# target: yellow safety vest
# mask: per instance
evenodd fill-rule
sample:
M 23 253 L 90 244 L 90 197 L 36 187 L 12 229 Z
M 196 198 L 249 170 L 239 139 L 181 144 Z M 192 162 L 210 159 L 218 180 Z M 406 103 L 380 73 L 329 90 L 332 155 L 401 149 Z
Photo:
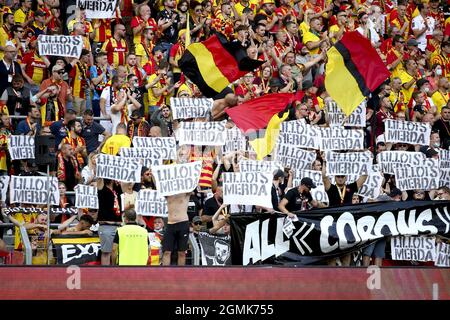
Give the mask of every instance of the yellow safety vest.
M 133 224 L 129 224 L 131 225 L 126 225 L 117 229 L 119 237 L 119 242 L 118 265 L 147 265 L 148 261 L 149 249 L 149 245 L 148 234 L 145 228 Z

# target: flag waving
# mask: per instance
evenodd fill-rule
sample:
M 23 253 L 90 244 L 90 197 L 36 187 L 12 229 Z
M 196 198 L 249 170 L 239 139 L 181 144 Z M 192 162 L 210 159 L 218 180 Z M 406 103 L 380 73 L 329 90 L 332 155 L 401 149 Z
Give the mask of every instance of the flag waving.
M 200 43 L 194 43 L 188 46 L 185 52 L 179 61 L 180 68 L 184 75 L 197 85 L 201 92 L 207 97 L 214 97 L 222 91 L 231 83 L 245 75 L 245 74 L 258 68 L 264 61 L 255 60 L 248 57 L 246 51 L 239 42 L 228 42 L 226 38 L 221 34 L 217 34 Z
M 369 40 L 356 31 L 351 32 L 346 32 L 341 40 L 327 51 L 328 61 L 326 65 L 325 84 L 326 90 L 332 98 L 347 116 L 351 114 L 363 100 L 391 75 Z
M 280 124 L 288 118 L 290 105 L 296 97 L 293 93 L 281 93 L 279 94 L 270 94 L 262 96 L 244 103 L 236 107 L 227 109 L 226 112 L 243 134 L 249 137 L 250 144 L 257 154 L 258 161 L 272 152 L 272 150 L 276 143 L 280 128 Z

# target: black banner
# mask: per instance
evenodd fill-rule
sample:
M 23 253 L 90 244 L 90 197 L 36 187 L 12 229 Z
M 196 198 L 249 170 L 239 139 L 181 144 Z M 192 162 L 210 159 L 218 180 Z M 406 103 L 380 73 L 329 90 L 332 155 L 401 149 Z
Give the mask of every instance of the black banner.
M 17 213 L 30 214 L 36 214 L 34 213 L 40 214 L 42 213 L 47 214 L 47 210 L 46 208 L 26 207 L 9 207 L 4 210 L 5 214 L 13 214 Z M 73 215 L 78 214 L 78 209 L 73 207 L 67 208 L 51 207 L 50 210 L 50 214 L 64 214 Z
M 202 253 L 201 255 L 202 259 L 202 265 L 213 266 L 220 266 L 231 265 L 230 236 L 220 235 L 213 235 L 207 232 L 200 232 L 198 237 Z
M 302 265 L 309 264 L 336 257 L 362 248 L 384 237 L 403 235 L 441 235 L 448 238 L 450 226 L 449 201 L 419 201 L 393 202 L 381 202 L 310 210 L 297 213 L 298 221 L 292 223 L 295 227 L 289 239 L 283 231 L 286 215 L 256 214 L 246 214 L 232 215 L 231 220 L 232 265 L 267 264 Z
M 52 242 L 56 249 L 56 256 L 57 264 L 71 265 L 96 264 L 100 259 L 101 255 L 100 244 L 100 240 L 98 236 L 66 235 L 60 236 L 52 236 Z

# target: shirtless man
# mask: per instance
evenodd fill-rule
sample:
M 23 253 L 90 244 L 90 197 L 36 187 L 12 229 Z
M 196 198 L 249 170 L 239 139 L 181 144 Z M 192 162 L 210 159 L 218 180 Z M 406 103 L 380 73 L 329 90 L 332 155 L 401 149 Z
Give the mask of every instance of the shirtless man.
M 185 252 L 188 248 L 189 226 L 190 228 L 189 218 L 187 212 L 189 200 L 191 192 L 188 192 L 166 197 L 168 209 L 168 221 L 166 230 L 164 234 L 163 243 L 163 253 L 162 264 L 165 266 L 170 265 L 171 259 L 171 254 L 175 248 L 178 252 L 178 265 L 185 265 L 186 256 Z M 177 156 L 177 164 L 189 163 L 190 151 L 189 146 L 181 146 L 178 151 Z

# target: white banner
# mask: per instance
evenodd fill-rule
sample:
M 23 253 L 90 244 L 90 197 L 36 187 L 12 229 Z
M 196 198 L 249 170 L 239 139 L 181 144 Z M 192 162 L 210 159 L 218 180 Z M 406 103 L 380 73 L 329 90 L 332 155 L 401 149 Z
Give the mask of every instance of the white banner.
M 279 144 L 276 149 L 276 154 L 275 158 L 279 163 L 285 167 L 295 170 L 310 169 L 313 163 L 317 156 L 316 151 L 310 151 L 304 150 L 294 145 Z
M 178 98 L 170 97 L 170 105 L 172 110 L 173 120 L 182 119 L 203 118 L 207 117 L 213 105 L 213 99 L 209 98 Z
M 448 150 L 443 149 L 439 149 L 439 156 L 440 168 L 443 169 L 450 169 L 450 151 Z
M 78 185 L 74 187 L 75 195 L 75 207 L 80 208 L 88 208 L 97 209 L 99 208 L 98 199 L 98 191 L 96 187 L 87 185 L 78 184 Z
M 148 148 L 154 150 L 155 158 L 159 158 L 157 155 L 161 154 L 161 158 L 164 160 L 175 160 L 177 152 L 176 151 L 176 141 L 174 137 L 139 137 L 135 136 L 132 141 L 133 145 L 133 148 Z
M 86 19 L 110 19 L 114 17 L 117 3 L 117 0 L 77 0 L 77 7 L 81 7 L 86 9 Z
M 384 134 L 386 143 L 400 143 L 424 145 L 430 145 L 431 126 L 427 123 L 421 123 L 409 121 L 401 121 L 390 119 L 386 119 L 384 122 L 385 128 L 385 132 Z
M 422 152 L 393 151 L 383 151 L 377 155 L 377 162 L 380 166 L 381 172 L 384 174 L 395 174 L 395 168 L 402 166 L 417 166 L 421 164 L 425 161 L 426 157 Z
M 395 171 L 396 185 L 399 189 L 403 191 L 410 190 L 414 190 L 418 189 L 426 191 L 439 188 L 440 176 L 439 161 L 436 159 L 426 159 L 421 165 L 417 166 L 405 166 L 397 167 Z
M 166 199 L 159 194 L 156 190 L 145 189 L 141 189 L 138 194 L 136 200 L 135 207 L 136 213 L 143 216 L 147 216 L 168 217 L 168 212 L 167 203 Z
M 376 199 L 381 193 L 381 189 L 383 180 L 383 176 L 380 171 L 378 165 L 373 165 L 371 170 L 365 182 L 357 192 L 356 194 L 371 199 Z M 348 179 L 347 182 L 349 181 Z
M 440 173 L 439 186 L 445 186 L 450 187 L 450 169 L 440 169 Z
M 359 150 L 364 149 L 364 134 L 363 130 L 357 129 L 353 129 L 349 130 L 342 127 L 330 127 L 328 128 L 320 128 L 320 132 L 321 140 L 320 149 L 321 151 L 340 150 Z
M 235 127 L 231 127 L 233 128 L 226 129 L 226 138 L 225 143 L 222 147 L 222 153 L 225 154 L 236 151 L 248 151 L 249 149 L 248 142 L 246 138 L 242 133 L 239 128 Z
M 272 207 L 271 196 L 271 192 L 273 176 L 272 174 L 259 172 L 241 172 L 231 173 L 225 172 L 222 174 L 223 180 L 223 203 L 227 204 L 244 205 L 256 205 L 270 208 Z
M 11 160 L 30 159 L 35 159 L 35 140 L 34 136 L 22 135 L 11 135 L 8 139 L 8 147 L 9 153 L 11 157 Z
M 47 204 L 48 197 L 51 205 L 59 206 L 60 195 L 58 185 L 58 179 L 55 177 L 50 177 L 48 186 L 47 181 L 48 177 L 24 176 L 11 176 L 10 189 L 10 203 L 37 204 Z M 48 188 L 50 192 L 46 192 Z
M 96 176 L 99 178 L 103 178 L 125 182 L 132 182 L 137 183 L 141 182 L 141 173 L 142 165 L 139 159 L 127 158 L 122 157 L 103 154 L 99 154 L 97 158 L 96 171 Z
M 326 104 L 326 108 L 328 116 L 328 122 L 330 126 L 341 126 L 343 125 L 349 127 L 366 127 L 366 100 L 364 100 L 352 113 L 346 120 L 347 116 L 343 113 L 341 109 L 336 103 L 337 102 L 332 101 Z M 345 123 L 342 122 L 346 119 Z
M 239 168 L 240 172 L 256 172 L 267 173 L 273 175 L 274 172 L 279 169 L 283 171 L 283 166 L 278 163 L 279 162 L 273 161 L 251 160 L 241 160 L 239 163 Z
M 1 196 L 0 201 L 6 201 L 7 191 L 9 185 L 10 177 L 11 176 L 0 176 L 0 184 Z
M 226 137 L 226 133 L 225 128 L 226 121 L 222 121 L 220 122 L 181 122 L 178 129 L 176 131 L 176 137 L 179 142 L 179 145 L 184 145 L 189 144 L 189 145 L 212 146 L 221 146 L 225 144 Z
M 83 40 L 82 36 L 51 35 L 39 35 L 38 40 L 38 44 L 39 54 L 42 56 L 56 56 L 69 57 L 80 58 L 83 46 Z
M 435 266 L 444 267 L 450 267 L 450 245 L 443 242 L 440 242 L 436 244 L 436 253 Z
M 202 161 L 189 162 L 191 163 L 172 165 L 153 166 L 152 171 L 155 180 L 156 188 L 161 196 L 169 196 L 177 194 L 191 192 L 197 187 L 201 173 L 202 165 Z
M 417 236 L 397 236 L 391 238 L 391 250 L 392 260 L 420 261 L 426 262 L 427 261 L 434 261 L 436 253 L 435 242 L 435 237 Z
M 326 161 L 326 172 L 328 176 L 333 175 L 367 175 L 372 169 L 373 158 L 370 151 L 358 152 L 337 153 L 330 151 L 325 153 Z
M 277 144 L 283 144 L 294 145 L 298 147 L 310 149 L 314 149 L 318 150 L 320 147 L 320 128 L 316 126 L 312 126 L 308 124 L 304 121 L 298 120 L 292 121 L 286 121 L 281 123 L 281 127 L 277 142 Z
M 156 148 L 149 148 L 129 147 L 131 148 L 125 147 L 121 147 L 119 153 L 120 156 L 126 158 L 136 159 L 140 160 L 142 164 L 148 168 L 157 165 L 162 165 L 163 161 L 163 154 L 160 149 Z

